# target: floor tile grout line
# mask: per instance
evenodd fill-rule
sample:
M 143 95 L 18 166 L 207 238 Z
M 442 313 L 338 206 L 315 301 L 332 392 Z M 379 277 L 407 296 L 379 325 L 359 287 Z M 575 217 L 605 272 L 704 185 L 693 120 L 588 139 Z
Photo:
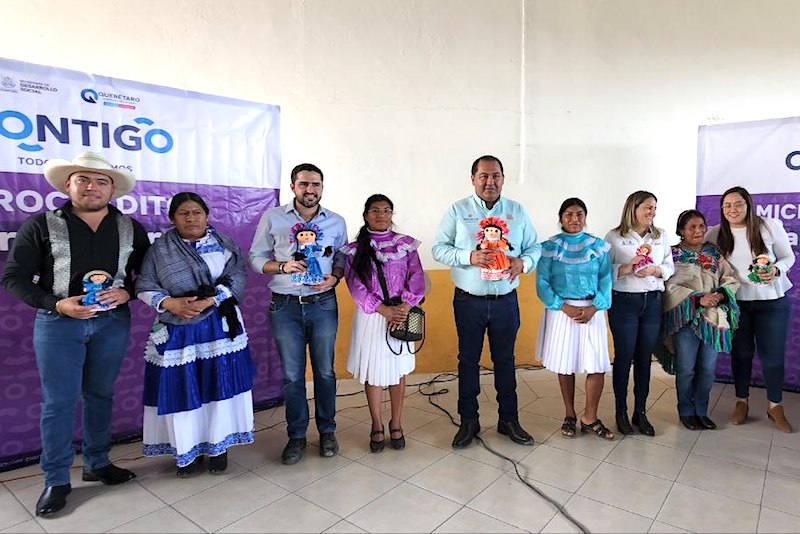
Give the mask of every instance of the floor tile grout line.
M 674 480 L 671 481 L 671 485 L 659 507 L 659 509 L 654 518 L 654 521 L 658 519 L 670 495 L 674 489 L 681 474 L 685 468 L 688 461 L 692 453 L 692 450 L 688 450 L 686 456 L 684 459 L 683 463 Z M 699 439 L 699 435 L 698 440 L 694 440 L 693 449 Z
M 652 518 L 646 516 L 638 512 L 623 508 L 617 505 L 612 504 L 601 501 L 595 498 L 580 494 L 576 491 L 573 495 L 573 497 L 578 497 L 590 500 L 596 503 L 623 511 L 651 521 L 657 521 L 657 515 Z

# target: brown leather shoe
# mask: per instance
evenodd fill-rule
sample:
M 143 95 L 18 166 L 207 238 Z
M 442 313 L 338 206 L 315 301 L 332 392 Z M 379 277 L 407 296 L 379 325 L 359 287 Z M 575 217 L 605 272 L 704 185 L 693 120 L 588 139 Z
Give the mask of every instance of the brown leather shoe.
M 749 404 L 745 401 L 737 400 L 734 411 L 731 418 L 731 423 L 735 425 L 740 425 L 745 423 L 748 415 Z
M 783 406 L 781 403 L 771 408 L 768 408 L 767 414 L 769 419 L 774 422 L 777 429 L 786 433 L 793 433 L 793 428 L 785 416 Z

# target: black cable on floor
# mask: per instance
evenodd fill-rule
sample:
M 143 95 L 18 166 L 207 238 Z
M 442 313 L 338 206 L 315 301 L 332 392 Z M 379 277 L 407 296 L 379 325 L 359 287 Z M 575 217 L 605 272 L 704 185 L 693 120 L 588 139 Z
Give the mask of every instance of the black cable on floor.
M 518 462 L 491 448 L 478 434 L 473 437 L 478 440 L 481 445 L 491 453 L 511 463 L 519 480 L 540 497 L 553 506 L 559 514 L 560 514 L 583 533 L 588 534 L 590 533 L 589 529 L 565 510 L 565 504 L 561 505 L 553 499 L 548 496 L 525 479 L 520 473 L 518 467 Z M 431 387 L 436 383 L 443 382 L 437 379 L 443 376 L 451 377 L 447 381 L 451 381 L 458 378 L 457 373 L 442 373 L 437 375 L 430 381 L 421 383 L 418 386 L 419 393 L 428 398 L 429 403 L 434 406 L 447 415 L 453 425 L 459 427 L 460 425 L 449 411 L 437 403 L 433 401 L 434 397 L 450 392 L 446 387 L 426 394 L 422 389 L 425 387 Z M 485 367 L 481 366 L 482 369 L 489 370 Z

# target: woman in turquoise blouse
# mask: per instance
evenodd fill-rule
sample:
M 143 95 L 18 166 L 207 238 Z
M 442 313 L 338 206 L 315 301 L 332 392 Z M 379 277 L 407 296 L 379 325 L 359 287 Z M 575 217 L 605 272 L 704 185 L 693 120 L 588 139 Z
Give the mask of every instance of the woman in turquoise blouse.
M 587 210 L 585 203 L 577 198 L 569 198 L 563 202 L 559 211 L 559 219 L 562 232 L 543 243 L 542 254 L 536 273 L 537 292 L 546 309 L 541 321 L 537 338 L 537 359 L 542 360 L 546 368 L 557 373 L 566 411 L 561 433 L 570 439 L 576 434 L 577 418 L 574 403 L 576 373 L 586 373 L 586 407 L 581 419 L 581 432 L 592 432 L 601 439 L 613 440 L 615 436 L 598 418 L 597 411 L 604 384 L 604 373 L 611 369 L 608 348 L 605 311 L 611 306 L 612 267 L 608 254 L 610 246 L 603 240 L 584 232 Z

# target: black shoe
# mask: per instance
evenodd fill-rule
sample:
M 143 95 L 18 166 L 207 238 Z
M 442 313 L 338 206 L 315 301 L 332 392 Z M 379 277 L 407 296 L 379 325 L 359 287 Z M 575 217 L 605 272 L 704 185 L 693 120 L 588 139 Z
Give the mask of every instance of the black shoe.
M 478 420 L 472 421 L 462 421 L 458 431 L 453 440 L 452 445 L 453 449 L 461 449 L 467 447 L 472 441 L 474 436 L 478 435 L 481 429 Z
M 679 419 L 685 428 L 695 431 L 697 430 L 701 430 L 704 428 L 697 416 L 692 415 L 690 416 L 679 416 Z
M 712 430 L 717 428 L 716 423 L 707 416 L 697 416 L 697 419 L 704 429 Z
M 204 460 L 204 456 L 200 455 L 195 458 L 191 463 L 187 465 L 182 467 L 178 467 L 176 474 L 177 477 L 182 478 L 188 478 L 195 475 L 199 473 L 199 469 Z
M 534 440 L 520 425 L 518 421 L 514 420 L 515 421 L 498 421 L 497 429 L 498 433 L 508 436 L 513 442 L 523 445 L 534 446 Z
M 391 419 L 389 423 L 390 441 L 391 445 L 395 450 L 399 450 L 404 449 L 406 444 L 404 436 L 402 427 L 392 429 L 392 423 Z M 395 434 L 399 432 L 401 437 L 396 438 L 392 437 L 392 434 Z
M 337 454 L 339 450 L 339 446 L 335 436 L 333 432 L 325 433 L 320 435 L 320 457 L 332 457 Z
M 382 427 L 381 429 L 371 431 L 370 436 L 370 451 L 373 453 L 377 453 L 383 451 L 385 444 L 385 433 Z M 375 440 L 372 438 L 378 435 L 382 436 L 380 440 Z
M 227 457 L 227 452 L 223 452 L 223 453 L 217 456 L 213 456 L 209 458 L 209 473 L 214 474 L 220 474 L 224 472 L 227 468 L 228 464 Z
M 71 484 L 59 485 L 46 487 L 39 498 L 36 505 L 36 516 L 43 517 L 49 516 L 59 511 L 65 507 L 67 495 L 71 492 Z
M 298 463 L 303 457 L 306 444 L 306 438 L 290 438 L 282 453 L 281 462 L 285 465 L 292 465 Z
M 97 469 L 88 469 L 84 468 L 82 476 L 82 481 L 99 481 L 107 485 L 116 485 L 124 483 L 136 477 L 134 473 L 126 469 L 120 468 L 112 464 L 109 464 L 105 466 Z
M 616 425 L 619 433 L 621 434 L 628 435 L 633 434 L 633 429 L 631 424 L 629 420 L 627 412 L 621 412 L 617 411 L 616 414 Z
M 654 436 L 655 432 L 654 428 L 648 420 L 644 411 L 635 411 L 632 418 L 632 424 L 638 427 L 641 434 L 648 436 Z

